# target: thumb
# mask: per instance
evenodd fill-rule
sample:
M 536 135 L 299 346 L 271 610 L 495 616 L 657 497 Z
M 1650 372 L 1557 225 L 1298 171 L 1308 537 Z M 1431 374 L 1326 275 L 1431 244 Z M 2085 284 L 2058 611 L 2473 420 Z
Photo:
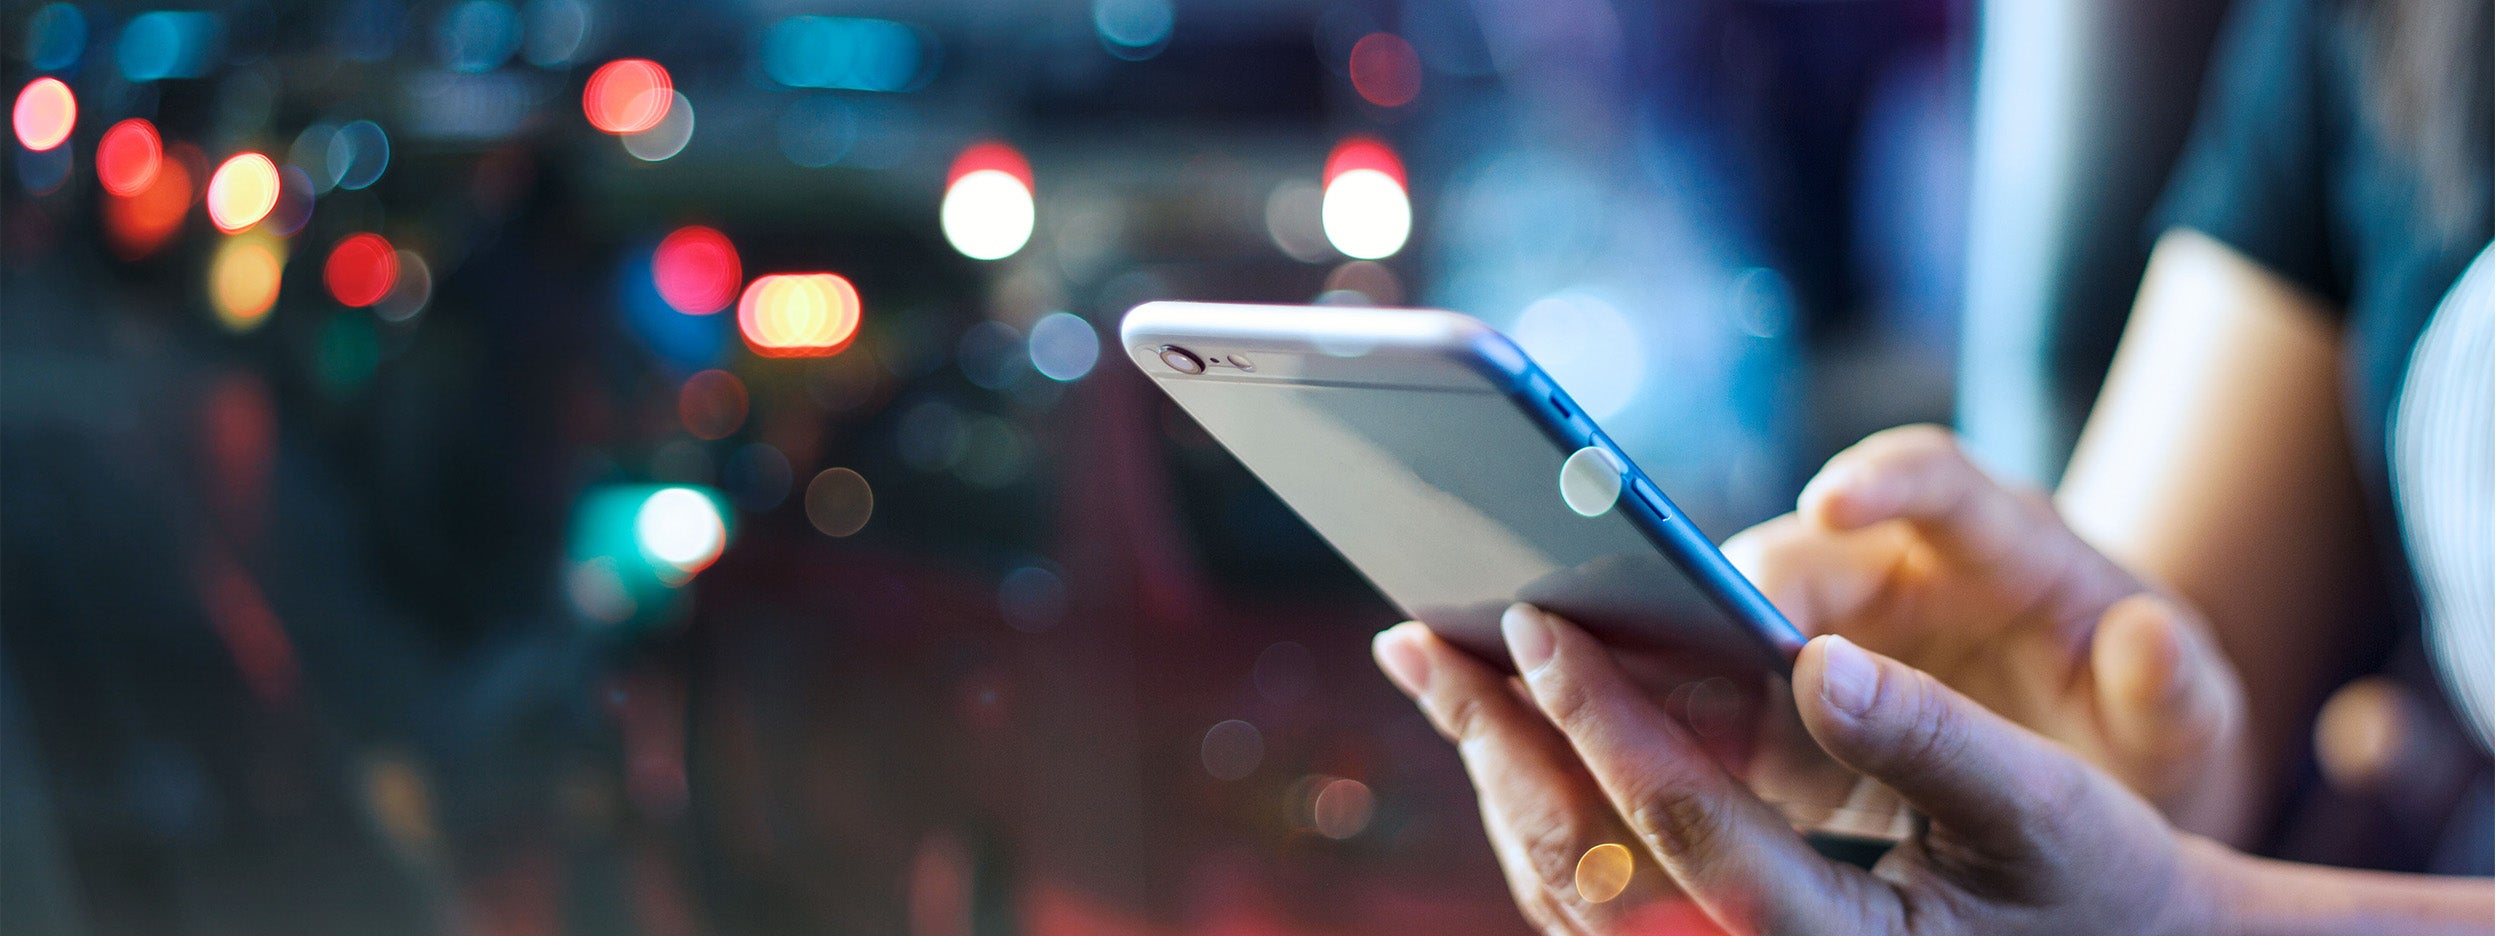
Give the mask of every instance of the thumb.
M 2090 657 L 2099 714 L 2120 770 L 2153 793 L 2182 781 L 2192 766 L 2216 754 L 2234 728 L 2242 704 L 2241 690 L 2232 667 L 2186 609 L 2152 593 L 2142 593 L 2117 602 L 2104 613 L 2092 639 Z
M 2069 808 L 2073 798 L 2092 794 L 2097 776 L 2069 754 L 1907 665 L 1860 648 L 1840 636 L 1830 635 L 1811 640 L 1796 662 L 1793 682 L 1797 706 L 1812 737 L 1838 761 L 1892 788 L 1939 827 L 1994 855 L 2031 856 L 2053 848 L 2064 835 L 2065 817 L 2080 813 Z

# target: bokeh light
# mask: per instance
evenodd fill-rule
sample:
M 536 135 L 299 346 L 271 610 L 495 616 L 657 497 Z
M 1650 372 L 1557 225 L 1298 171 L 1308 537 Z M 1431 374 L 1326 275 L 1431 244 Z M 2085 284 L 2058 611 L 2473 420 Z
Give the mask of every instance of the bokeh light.
M 520 49 L 523 35 L 521 14 L 502 0 L 464 0 L 444 15 L 437 36 L 438 49 L 445 65 L 454 71 L 473 73 L 491 71 L 507 63 Z
M 545 68 L 557 68 L 570 64 L 580 52 L 588 37 L 591 23 L 591 12 L 583 0 L 529 0 L 522 11 L 525 22 L 524 55 L 531 64 Z
M 1574 876 L 1574 886 L 1581 899 L 1593 904 L 1609 902 L 1625 891 L 1634 874 L 1635 864 L 1632 852 L 1624 845 L 1617 843 L 1603 843 L 1592 847 L 1580 857 Z
M 315 184 L 306 170 L 296 165 L 286 164 L 279 167 L 280 184 L 278 198 L 267 219 L 262 222 L 262 229 L 281 236 L 291 236 L 299 232 L 310 221 L 317 199 Z
M 405 322 L 421 312 L 429 301 L 432 291 L 432 276 L 428 265 L 420 254 L 405 248 L 395 251 L 397 275 L 392 288 L 372 308 L 375 315 L 387 322 Z
M 940 210 L 941 227 L 949 243 L 968 258 L 995 261 L 1015 254 L 1030 240 L 1037 219 L 1030 165 L 1018 151 L 1002 143 L 986 142 L 967 148 L 954 162 Z
M 1262 762 L 1265 751 L 1261 732 L 1251 723 L 1234 719 L 1220 722 L 1207 729 L 1200 746 L 1200 758 L 1206 771 L 1217 779 L 1227 781 L 1239 780 L 1253 773 Z
M 38 71 L 65 71 L 77 64 L 86 46 L 89 36 L 87 19 L 78 7 L 70 3 L 56 2 L 40 7 L 28 19 L 25 40 L 25 53 L 29 66 Z
M 77 101 L 70 88 L 59 79 L 47 76 L 35 79 L 22 88 L 15 100 L 13 111 L 13 128 L 20 146 L 33 151 L 47 151 L 61 145 L 74 130 L 77 114 Z
M 745 290 L 738 303 L 738 326 L 749 348 L 764 357 L 794 357 L 827 356 L 843 350 L 857 334 L 862 315 L 860 297 L 846 278 L 828 273 L 766 275 L 755 280 Z
M 46 151 L 17 150 L 17 169 L 20 182 L 30 194 L 47 195 L 62 188 L 74 171 L 75 165 L 74 144 L 65 143 Z
M 908 24 L 879 19 L 804 15 L 788 17 L 773 25 L 765 35 L 760 54 L 763 71 L 772 80 L 788 87 L 885 92 L 908 91 L 922 82 L 927 38 Z
M 725 548 L 727 532 L 721 509 L 710 497 L 693 488 L 680 486 L 661 488 L 644 500 L 635 515 L 633 526 L 635 538 L 644 555 L 688 577 L 711 565 Z
M 95 161 L 99 183 L 105 191 L 113 195 L 126 197 L 135 195 L 144 190 L 154 181 L 163 161 L 161 138 L 153 124 L 144 118 L 130 118 L 115 124 L 106 131 L 98 141 Z
M 285 257 L 285 242 L 275 237 L 257 232 L 227 238 L 220 244 L 209 265 L 208 291 L 212 307 L 220 324 L 230 331 L 239 333 L 254 330 L 263 323 L 279 294 Z
M 688 378 L 679 390 L 677 413 L 689 434 L 704 440 L 718 440 L 732 435 L 743 425 L 748 413 L 749 397 L 743 382 L 733 374 L 723 370 L 712 369 L 699 372 Z
M 1372 816 L 1374 804 L 1372 792 L 1366 784 L 1350 778 L 1335 778 L 1318 787 L 1314 801 L 1312 817 L 1315 831 L 1328 838 L 1338 840 L 1350 839 L 1366 829 Z
M 1050 379 L 1062 382 L 1074 381 L 1090 373 L 1099 358 L 1100 342 L 1096 330 L 1081 316 L 1062 311 L 1049 314 L 1035 323 L 1028 339 L 1028 352 L 1033 368 Z
M 1349 63 L 1349 77 L 1355 89 L 1365 100 L 1383 107 L 1398 107 L 1411 102 L 1419 94 L 1422 75 L 1421 62 L 1413 47 L 1400 36 L 1381 32 L 1364 36 L 1353 46 Z
M 329 292 L 340 303 L 352 308 L 365 308 L 381 301 L 396 285 L 399 274 L 397 251 L 383 236 L 369 232 L 356 234 L 342 240 L 331 251 L 324 265 L 323 280 Z
M 842 161 L 859 141 L 860 122 L 851 109 L 832 96 L 808 96 L 794 101 L 785 109 L 776 123 L 775 134 L 783 155 L 796 165 L 812 168 L 822 168 Z
M 102 206 L 106 235 L 116 255 L 125 260 L 137 260 L 154 252 L 177 233 L 192 204 L 195 190 L 192 160 L 204 161 L 196 149 L 186 144 L 168 151 L 153 179 L 139 192 L 128 197 L 107 195 Z
M 279 193 L 280 181 L 275 164 L 265 154 L 246 152 L 230 158 L 219 166 L 211 178 L 206 195 L 207 210 L 217 229 L 230 233 L 243 230 L 265 218 L 274 207 Z
M 660 162 L 676 156 L 688 145 L 695 129 L 695 114 L 690 102 L 681 92 L 669 91 L 670 103 L 661 119 L 647 130 L 623 135 L 620 143 L 631 156 L 646 162 Z
M 1334 256 L 1321 223 L 1322 189 L 1305 179 L 1289 179 L 1277 184 L 1268 197 L 1266 205 L 1266 224 L 1269 237 L 1278 250 L 1295 260 L 1307 263 L 1324 262 Z
M 604 64 L 592 74 L 583 92 L 584 111 L 592 126 L 608 134 L 623 135 L 644 132 L 659 125 L 673 105 L 674 95 L 671 77 L 665 68 L 648 59 L 621 59 Z
M 681 227 L 663 238 L 652 255 L 651 271 L 653 283 L 664 301 L 675 310 L 690 315 L 709 315 L 724 309 L 736 300 L 742 280 L 741 260 L 733 243 L 720 231 L 703 225 Z
M 377 182 L 390 163 L 390 143 L 387 135 L 379 125 L 369 120 L 357 120 L 339 127 L 323 149 L 323 159 L 330 177 L 338 189 L 361 190 Z
M 1130 60 L 1143 60 L 1157 54 L 1167 43 L 1174 27 L 1175 9 L 1170 0 L 1093 0 L 1092 18 L 1095 29 L 1104 47 L 1117 57 Z
M 832 537 L 847 537 L 862 530 L 873 515 L 874 499 L 870 484 L 857 472 L 844 466 L 821 471 L 808 483 L 804 497 L 804 506 L 809 522 L 819 531 Z
M 1354 138 L 1339 145 L 1328 160 L 1319 218 L 1328 240 L 1340 252 L 1355 259 L 1380 260 L 1401 250 L 1409 236 L 1412 223 L 1411 203 L 1405 190 L 1402 162 L 1390 149 L 1372 139 Z
M 209 12 L 158 10 L 137 15 L 123 25 L 115 56 L 125 79 L 135 82 L 201 77 L 209 73 L 221 56 L 222 17 Z
M 1043 633 L 1054 628 L 1063 620 L 1069 609 L 1070 597 L 1062 578 L 1050 569 L 1037 565 L 1028 565 L 1011 570 L 1000 580 L 998 601 L 1001 615 L 1010 628 L 1026 633 Z
M 1525 309 L 1508 332 L 1517 343 L 1566 390 L 1590 418 L 1600 421 L 1616 416 L 1635 396 L 1644 382 L 1647 365 L 1646 347 L 1634 322 L 1611 302 L 1583 292 L 1568 292 L 1540 299 Z

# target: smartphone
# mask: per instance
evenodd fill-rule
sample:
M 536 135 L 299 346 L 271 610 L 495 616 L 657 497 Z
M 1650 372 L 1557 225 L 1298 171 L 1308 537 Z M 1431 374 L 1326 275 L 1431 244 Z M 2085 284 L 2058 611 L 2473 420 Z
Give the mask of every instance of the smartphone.
M 1518 345 L 1475 319 L 1448 311 L 1166 302 L 1139 305 L 1124 317 L 1120 339 L 1132 361 L 1404 613 L 1484 658 L 1510 667 L 1498 626 L 1503 610 L 1521 600 L 1560 614 L 1614 645 L 1692 656 L 1712 664 L 1787 671 L 1804 638 Z

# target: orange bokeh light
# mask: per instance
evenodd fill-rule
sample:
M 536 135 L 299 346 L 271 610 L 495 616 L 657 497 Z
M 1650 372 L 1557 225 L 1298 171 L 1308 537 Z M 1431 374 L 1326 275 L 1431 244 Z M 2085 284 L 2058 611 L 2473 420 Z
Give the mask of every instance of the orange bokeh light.
M 610 62 L 597 69 L 588 80 L 583 95 L 584 112 L 593 126 L 608 134 L 623 135 L 644 132 L 658 126 L 672 108 L 674 97 L 671 77 L 664 67 L 648 59 L 623 59 Z
M 226 239 L 211 260 L 209 275 L 209 296 L 219 322 L 232 332 L 244 332 L 257 328 L 265 319 L 280 293 L 286 246 L 282 240 L 256 232 Z
M 205 165 L 197 149 L 184 143 L 165 155 L 155 175 L 145 187 L 130 196 L 107 195 L 102 206 L 105 231 L 116 255 L 125 260 L 138 260 L 155 251 L 177 233 L 192 204 L 195 191 L 193 165 Z
M 56 78 L 46 76 L 30 81 L 16 98 L 13 110 L 13 129 L 20 144 L 31 151 L 48 151 L 62 144 L 74 129 L 78 110 L 75 96 L 66 84 Z
M 118 196 L 134 196 L 147 189 L 155 179 L 163 163 L 162 139 L 152 123 L 144 118 L 130 118 L 115 124 L 104 133 L 98 142 L 95 160 L 99 182 L 108 193 Z
M 215 226 L 227 233 L 242 231 L 266 217 L 276 204 L 281 183 L 276 166 L 267 156 L 256 152 L 245 152 L 230 158 L 217 169 L 211 178 L 206 197 L 208 213 Z
M 1422 75 L 1421 62 L 1411 44 L 1394 34 L 1381 32 L 1363 36 L 1353 47 L 1349 62 L 1349 76 L 1356 91 L 1369 102 L 1384 107 L 1397 107 L 1411 102 L 1419 93 Z
M 861 320 L 861 302 L 853 285 L 843 277 L 828 273 L 778 274 L 760 277 L 748 286 L 738 302 L 738 324 L 749 349 L 764 357 L 815 357 L 835 355 L 855 339 Z

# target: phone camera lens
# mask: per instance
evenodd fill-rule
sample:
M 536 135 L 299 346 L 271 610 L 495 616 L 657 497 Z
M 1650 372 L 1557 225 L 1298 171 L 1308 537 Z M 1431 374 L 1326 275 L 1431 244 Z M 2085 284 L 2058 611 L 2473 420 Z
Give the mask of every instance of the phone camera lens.
M 1166 345 L 1159 349 L 1159 357 L 1168 367 L 1185 374 L 1202 374 L 1205 370 L 1205 365 L 1202 360 L 1187 350 L 1176 346 Z

